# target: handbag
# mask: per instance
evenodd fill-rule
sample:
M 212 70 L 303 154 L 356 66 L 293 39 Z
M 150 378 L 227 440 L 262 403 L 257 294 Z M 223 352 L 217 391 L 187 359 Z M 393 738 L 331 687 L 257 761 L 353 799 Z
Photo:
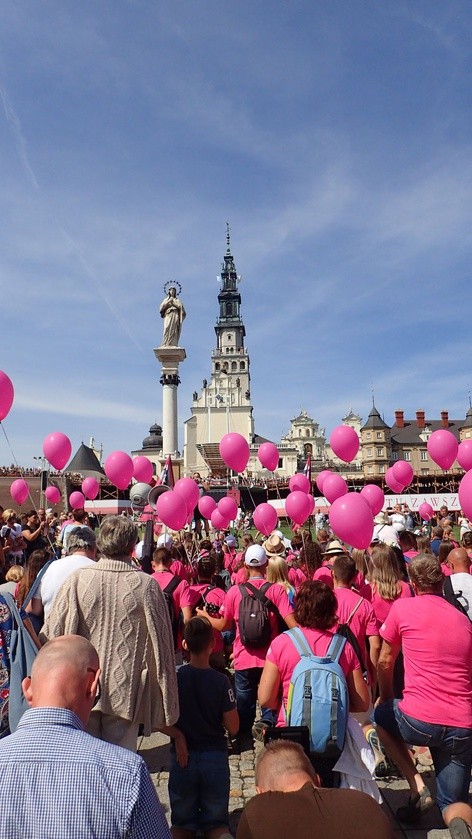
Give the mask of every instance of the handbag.
M 20 718 L 29 707 L 22 690 L 22 682 L 25 677 L 30 675 L 33 663 L 36 657 L 38 650 L 24 624 L 14 598 L 7 591 L 3 595 L 11 612 L 13 625 L 11 633 L 10 646 L 10 673 L 9 706 L 8 715 L 10 732 L 13 733 L 17 728 Z

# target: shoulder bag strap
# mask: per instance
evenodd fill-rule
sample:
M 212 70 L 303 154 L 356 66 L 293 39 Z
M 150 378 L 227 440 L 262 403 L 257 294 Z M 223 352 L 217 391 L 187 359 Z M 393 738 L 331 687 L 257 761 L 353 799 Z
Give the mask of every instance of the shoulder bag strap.
M 49 567 L 55 560 L 51 559 L 44 565 L 38 574 L 26 596 L 26 597 L 22 605 L 22 609 L 26 609 L 26 607 L 34 596 L 38 588 L 42 578 Z
M 291 640 L 300 656 L 311 656 L 313 653 L 300 627 L 294 627 L 285 633 Z
M 335 634 L 332 639 L 327 650 L 327 654 L 333 661 L 338 662 L 341 654 L 344 648 L 346 642 L 345 638 L 337 634 Z
M 344 623 L 348 626 L 350 625 L 351 620 L 361 605 L 364 599 L 364 598 L 360 597 L 360 598 L 352 610 L 347 619 Z

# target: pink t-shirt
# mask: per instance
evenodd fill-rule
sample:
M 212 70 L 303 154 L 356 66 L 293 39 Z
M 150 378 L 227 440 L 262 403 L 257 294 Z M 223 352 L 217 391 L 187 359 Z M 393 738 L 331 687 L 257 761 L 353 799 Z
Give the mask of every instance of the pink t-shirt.
M 192 606 L 192 599 L 189 585 L 186 580 L 181 580 L 179 584 L 174 591 L 172 595 L 176 617 L 181 609 L 186 606 Z M 170 571 L 156 571 L 151 576 L 155 579 L 162 590 L 168 585 L 175 575 Z
M 413 593 L 409 585 L 403 581 L 399 581 L 398 586 L 400 586 L 400 592 L 395 600 L 384 600 L 378 593 L 377 591 L 371 591 L 371 603 L 379 628 L 387 617 L 393 604 L 396 599 L 403 598 L 414 597 Z
M 472 625 L 469 619 L 439 595 L 424 594 L 411 598 L 402 598 L 394 601 L 387 618 L 380 630 L 381 636 L 391 645 L 401 645 L 404 659 L 405 685 L 400 707 L 405 714 L 424 722 L 455 727 L 472 728 Z
M 175 560 L 170 567 L 170 571 L 176 576 L 183 580 L 190 582 L 192 575 L 192 568 L 188 565 L 184 565 L 181 560 Z
M 234 568 L 236 561 L 236 553 L 235 549 L 226 549 L 224 552 L 224 568 L 231 574 Z
M 207 603 L 219 606 L 220 608 L 217 614 L 211 615 L 218 618 L 222 616 L 221 612 L 221 608 L 225 599 L 225 592 L 218 587 L 214 587 L 204 596 Z M 209 583 L 198 583 L 190 586 L 190 593 L 192 600 L 192 607 L 195 607 L 200 600 L 202 595 L 208 590 Z M 222 651 L 224 647 L 222 635 L 220 631 L 213 629 L 214 640 L 215 644 L 213 652 L 217 653 Z
M 452 571 L 450 567 L 446 563 L 442 563 L 441 565 L 441 569 L 445 577 L 446 576 L 450 576 L 452 575 Z
M 268 650 L 266 658 L 277 666 L 281 679 L 283 695 L 283 703 L 286 707 L 289 686 L 293 671 L 296 665 L 301 659 L 297 649 L 287 633 L 283 633 L 273 640 Z M 312 651 L 318 656 L 325 656 L 335 630 L 317 630 L 309 628 L 302 628 L 303 633 Z M 339 660 L 341 668 L 346 676 L 356 669 L 361 669 L 358 660 L 351 645 L 346 642 Z M 279 711 L 276 725 L 280 727 L 286 725 L 281 705 Z
M 330 568 L 325 565 L 323 565 L 315 571 L 313 576 L 313 580 L 318 580 L 326 584 L 329 588 L 333 589 L 334 587 L 332 572 Z
M 238 585 L 247 581 L 248 577 L 248 571 L 246 566 L 244 566 L 235 572 L 231 575 L 231 581 L 233 585 Z
M 303 582 L 305 582 L 307 578 L 303 571 L 299 568 L 289 567 L 288 570 L 288 578 L 291 585 L 298 591 Z
M 263 667 L 268 647 L 250 649 L 243 646 L 239 632 L 239 607 L 242 597 L 238 586 L 233 586 L 226 594 L 222 612 L 227 621 L 234 621 L 236 626 L 236 633 L 233 650 L 235 670 L 240 670 L 258 667 Z M 292 613 L 287 594 L 282 586 L 274 584 L 267 590 L 266 595 L 277 607 L 283 618 Z M 272 640 L 278 635 L 278 624 L 277 617 L 270 612 L 270 620 L 272 631 Z M 252 577 L 248 581 L 257 588 L 261 588 L 267 580 L 261 577 Z

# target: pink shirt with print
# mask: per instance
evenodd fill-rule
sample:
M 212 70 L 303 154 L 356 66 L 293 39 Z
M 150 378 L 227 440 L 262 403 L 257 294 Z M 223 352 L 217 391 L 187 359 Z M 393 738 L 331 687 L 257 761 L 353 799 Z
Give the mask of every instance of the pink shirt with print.
M 399 706 L 404 713 L 414 718 L 425 722 L 453 727 L 472 728 L 472 625 L 468 618 L 440 596 L 429 594 L 396 600 L 380 630 L 381 637 L 391 645 L 401 645 L 404 659 L 405 687 Z
M 236 622 L 236 633 L 233 650 L 234 664 L 235 670 L 240 670 L 258 667 L 263 667 L 268 647 L 250 649 L 243 646 L 239 632 L 239 607 L 242 597 L 239 587 L 233 586 L 226 594 L 222 611 L 226 620 Z M 287 594 L 281 585 L 274 584 L 267 590 L 266 595 L 277 607 L 283 618 L 292 613 Z M 270 613 L 271 635 L 272 640 L 278 635 L 278 623 L 276 615 Z M 261 588 L 267 581 L 261 577 L 253 577 L 248 580 L 255 588 Z
M 267 660 L 276 665 L 281 678 L 284 706 L 286 706 L 289 687 L 294 668 L 301 659 L 297 649 L 287 633 L 283 633 L 273 640 L 267 653 Z M 302 631 L 312 651 L 318 656 L 325 656 L 334 634 L 334 630 L 317 630 L 303 627 Z M 339 660 L 341 668 L 346 676 L 356 669 L 361 669 L 358 660 L 350 644 L 346 642 Z M 280 706 L 276 726 L 285 726 L 285 721 L 282 706 Z
M 217 614 L 211 615 L 218 618 L 222 616 L 221 609 L 225 599 L 225 592 L 221 589 L 213 586 L 207 594 L 204 593 L 208 590 L 210 583 L 198 583 L 190 586 L 190 591 L 192 602 L 192 607 L 195 607 L 199 602 L 203 594 L 205 594 L 205 601 L 220 608 Z M 213 653 L 217 653 L 222 651 L 224 646 L 222 635 L 220 631 L 213 629 L 214 643 Z

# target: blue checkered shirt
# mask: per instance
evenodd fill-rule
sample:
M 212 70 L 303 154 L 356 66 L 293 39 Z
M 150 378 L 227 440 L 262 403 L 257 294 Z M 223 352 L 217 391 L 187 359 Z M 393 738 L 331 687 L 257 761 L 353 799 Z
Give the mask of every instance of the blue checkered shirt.
M 157 839 L 171 839 L 165 817 L 144 761 L 136 754 L 93 737 L 85 732 L 78 717 L 69 710 L 57 708 L 32 708 L 24 714 L 15 733 L 0 741 L 0 839 Z

